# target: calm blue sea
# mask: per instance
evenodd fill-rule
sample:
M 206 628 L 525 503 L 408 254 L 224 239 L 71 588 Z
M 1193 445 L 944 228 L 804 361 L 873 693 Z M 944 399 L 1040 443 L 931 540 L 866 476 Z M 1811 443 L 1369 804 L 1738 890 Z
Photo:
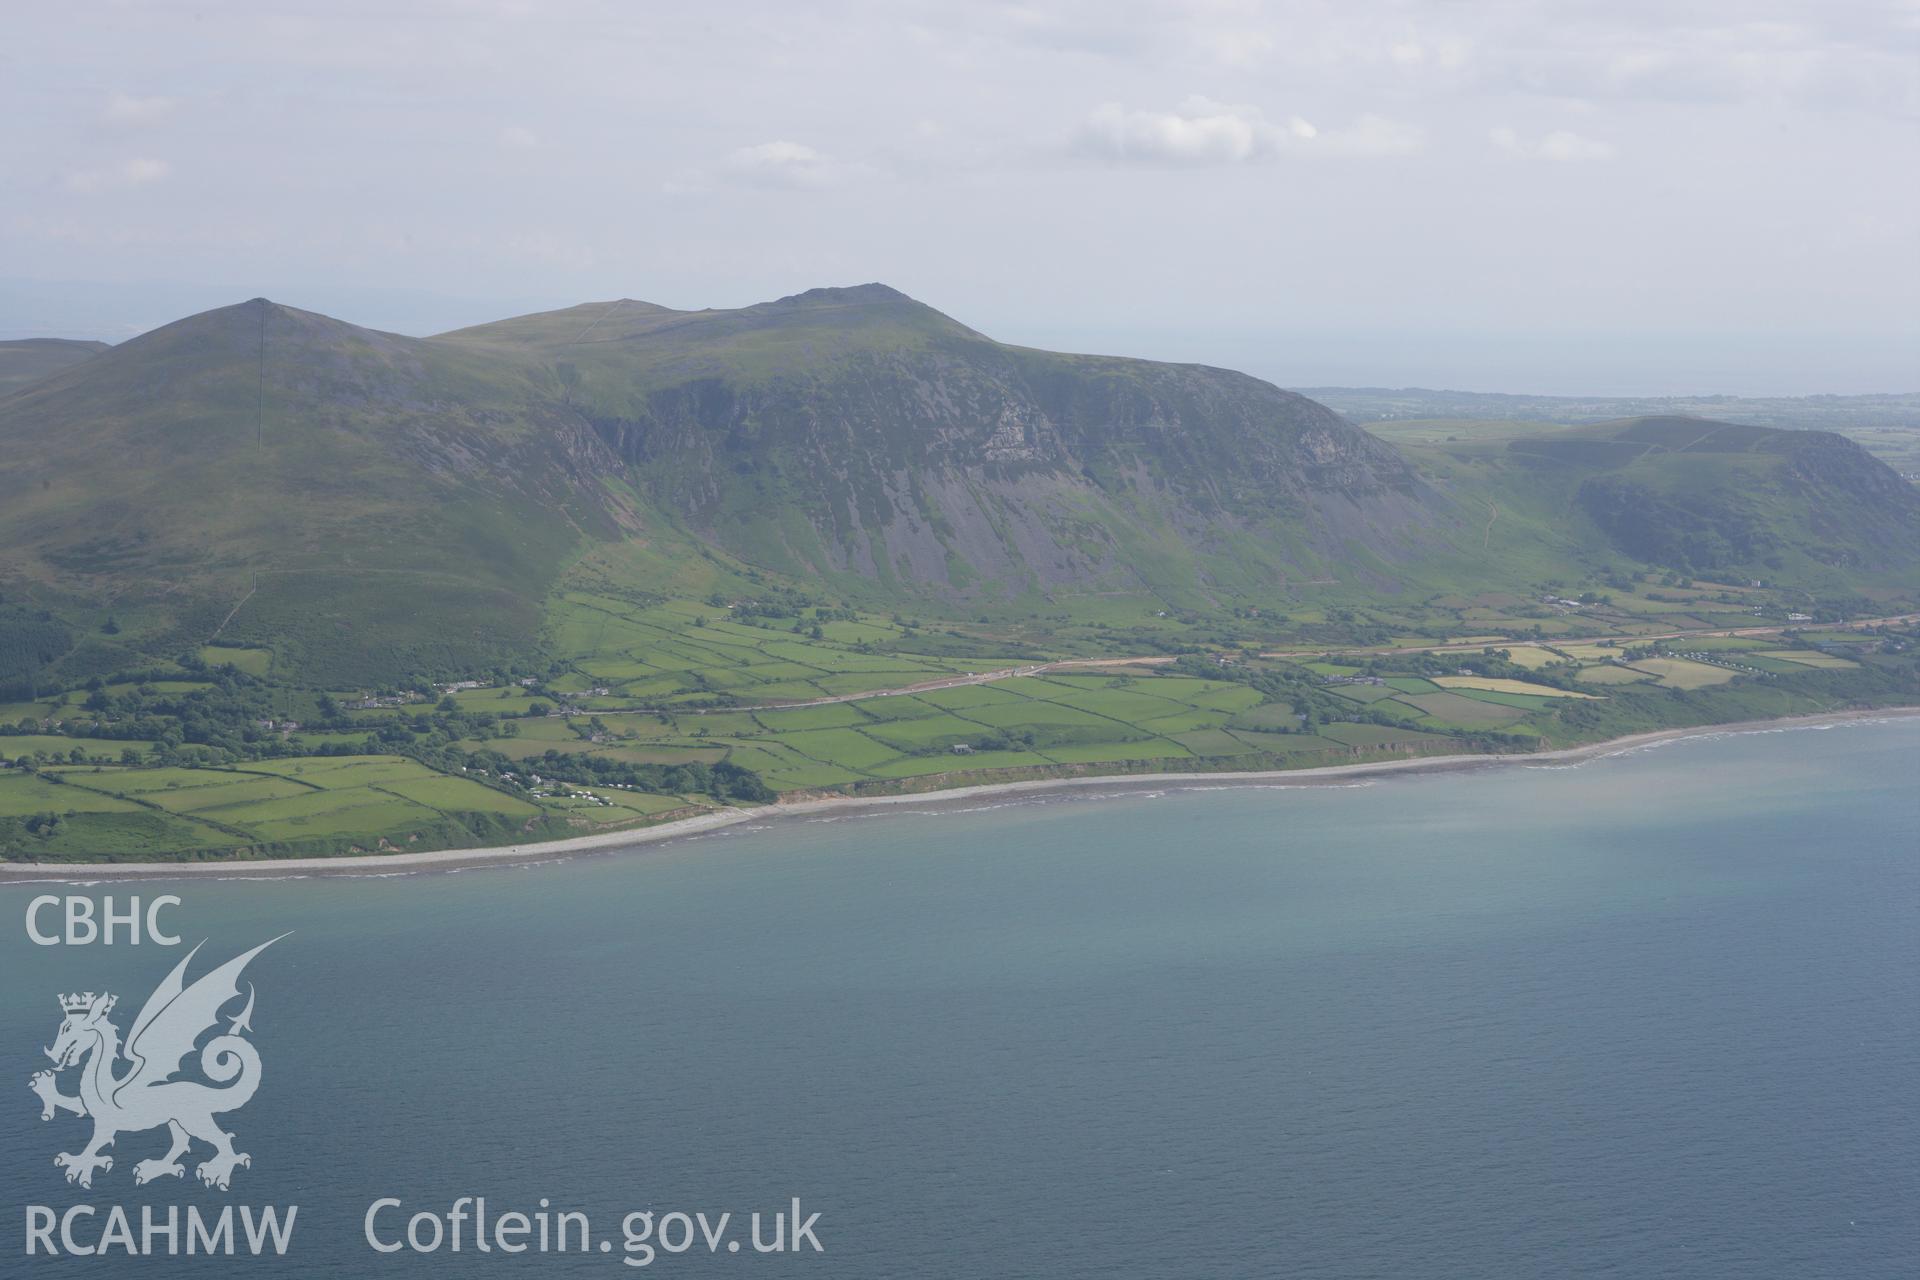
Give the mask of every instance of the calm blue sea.
M 226 1123 L 253 1159 L 226 1193 L 168 1179 L 136 1190 L 131 1165 L 163 1150 L 160 1131 L 122 1135 L 91 1191 L 68 1186 L 51 1161 L 87 1131 L 71 1114 L 43 1123 L 27 1084 L 60 1022 L 59 991 L 115 990 L 120 1029 L 186 948 L 32 946 L 23 926 L 34 885 L 0 889 L 0 1275 L 550 1276 L 1475 1277 L 1893 1278 L 1920 1275 L 1920 720 L 1688 739 L 1569 767 L 1519 767 L 1321 788 L 1128 789 L 779 823 L 540 867 L 384 877 L 93 885 L 90 897 L 180 894 L 167 922 L 203 949 L 195 973 L 292 929 L 251 966 L 262 1086 Z M 25 1256 L 28 1206 L 78 1205 L 78 1243 L 97 1237 L 111 1205 L 152 1206 L 299 1205 L 287 1256 L 258 1262 L 113 1255 L 79 1264 Z M 362 1237 L 368 1205 L 391 1196 L 376 1233 L 398 1241 L 412 1212 L 444 1213 L 462 1195 L 486 1196 L 489 1213 L 581 1210 L 592 1223 L 589 1252 L 474 1253 L 378 1253 Z M 733 1242 L 798 1197 L 825 1253 L 758 1253 L 627 1251 L 624 1214 L 727 1213 Z

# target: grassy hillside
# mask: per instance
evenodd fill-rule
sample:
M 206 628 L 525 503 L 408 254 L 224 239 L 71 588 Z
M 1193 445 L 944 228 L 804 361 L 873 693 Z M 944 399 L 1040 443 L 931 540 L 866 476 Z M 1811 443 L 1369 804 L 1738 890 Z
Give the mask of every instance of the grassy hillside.
M 1324 403 L 1359 423 L 1392 427 L 1411 420 L 1514 421 L 1577 425 L 1639 417 L 1693 417 L 1746 422 L 1769 427 L 1847 432 L 1867 427 L 1920 425 L 1920 392 L 1788 397 L 1746 397 L 1729 395 L 1648 397 L 1523 395 L 1402 388 L 1315 387 L 1298 389 L 1300 393 Z
M 0 339 L 0 397 L 87 359 L 109 347 L 105 342 L 62 339 Z
M 1431 443 L 1539 434 L 1562 428 L 1639 417 L 1693 417 L 1786 429 L 1830 431 L 1854 441 L 1913 483 L 1920 483 L 1920 393 L 1873 395 L 1786 397 L 1552 397 L 1380 388 L 1312 388 L 1300 390 L 1383 438 L 1398 443 Z
M 213 640 L 272 648 L 284 666 L 320 681 L 491 663 L 530 651 L 541 626 L 540 602 L 582 538 L 613 539 L 632 520 L 603 482 L 618 464 L 589 429 L 542 394 L 522 367 L 256 300 L 175 323 L 114 348 L 0 401 L 0 535 L 7 597 L 50 608 L 86 637 L 66 665 L 76 675 L 112 668 L 133 651 L 168 654 Z
M 1453 430 L 1425 445 L 1407 445 L 1410 456 L 1462 502 L 1477 492 L 1490 513 L 1492 541 L 1504 521 L 1513 533 L 1531 522 L 1547 546 L 1557 541 L 1596 571 L 1602 563 L 1645 565 L 1725 580 L 1762 581 L 1811 595 L 1910 593 L 1920 532 L 1920 493 L 1852 442 L 1830 432 L 1774 429 L 1678 417 L 1657 417 L 1543 431 L 1510 424 L 1490 431 Z

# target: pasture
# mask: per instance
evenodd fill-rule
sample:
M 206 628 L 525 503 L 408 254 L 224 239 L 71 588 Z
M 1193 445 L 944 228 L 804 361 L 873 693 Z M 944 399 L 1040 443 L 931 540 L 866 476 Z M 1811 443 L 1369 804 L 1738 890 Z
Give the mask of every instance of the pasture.
M 1649 673 L 1618 665 L 1602 664 L 1582 668 L 1575 678 L 1581 682 L 1599 685 L 1619 685 L 1652 681 L 1657 678 Z
M 1261 693 L 1243 683 L 1191 676 L 1079 669 L 818 705 L 767 708 L 598 713 L 606 741 L 586 742 L 580 717 L 518 720 L 519 737 L 464 743 L 528 761 L 550 750 L 634 761 L 733 763 L 757 772 L 776 790 L 814 789 L 1013 768 L 1045 768 L 1244 756 L 1256 751 L 1286 753 L 1424 749 L 1446 737 L 1420 730 L 1347 724 L 1344 739 L 1299 735 L 1300 715 L 1287 703 L 1262 704 Z M 1506 723 L 1525 713 L 1526 707 L 1494 706 L 1462 697 L 1466 724 Z M 1399 693 L 1383 686 L 1350 686 L 1330 692 L 1364 691 L 1382 700 Z M 1412 679 L 1409 687 L 1438 695 L 1437 685 Z
M 1551 698 L 1557 697 L 1583 699 L 1598 696 L 1514 679 L 1468 676 L 1435 676 L 1433 682 L 1443 688 L 1457 690 L 1477 690 Z
M 521 821 L 539 818 L 544 810 L 533 802 L 489 788 L 473 780 L 441 774 L 413 760 L 385 755 L 263 761 L 237 767 L 143 769 L 70 767 L 49 773 L 58 783 L 28 776 L 0 779 L 0 817 L 8 804 L 108 813 L 143 814 L 167 828 L 188 844 L 242 845 L 310 840 L 401 841 L 431 830 L 438 837 L 458 815 L 482 814 Z
M 272 668 L 273 655 L 270 649 L 208 645 L 200 648 L 199 653 L 201 660 L 211 666 L 230 665 L 250 675 L 266 677 Z
M 555 689 L 585 694 L 584 704 L 600 709 L 710 702 L 717 696 L 750 704 L 805 701 L 928 682 L 1017 665 L 1019 657 L 996 652 L 993 645 L 944 635 L 925 648 L 977 650 L 978 657 L 919 651 L 929 638 L 914 627 L 877 614 L 824 620 L 803 616 L 763 617 L 723 606 L 676 600 L 643 605 L 588 591 L 567 591 L 558 598 L 552 610 L 551 633 L 556 649 L 573 663 L 579 675 L 554 682 Z
M 1588 643 L 1569 643 L 1555 646 L 1558 650 L 1574 660 L 1584 662 L 1601 661 L 1621 656 L 1622 650 L 1617 646 Z
M 1428 694 L 1405 694 L 1399 700 L 1425 713 L 1431 723 L 1468 729 L 1500 727 L 1523 718 L 1526 713 L 1523 709 L 1494 704 L 1451 691 L 1441 691 Z
M 1503 646 L 1507 650 L 1509 659 L 1517 665 L 1530 670 L 1536 670 L 1565 660 L 1561 655 L 1546 647 L 1535 645 L 1509 645 Z
M 1817 650 L 1789 649 L 1787 650 L 1763 650 L 1758 656 L 1787 662 L 1810 668 L 1823 669 L 1857 669 L 1858 663 L 1846 658 L 1828 654 Z
M 1735 678 L 1738 673 L 1729 669 L 1679 658 L 1655 657 L 1635 661 L 1631 667 L 1655 676 L 1660 683 L 1669 687 L 1684 689 L 1697 689 L 1725 683 Z

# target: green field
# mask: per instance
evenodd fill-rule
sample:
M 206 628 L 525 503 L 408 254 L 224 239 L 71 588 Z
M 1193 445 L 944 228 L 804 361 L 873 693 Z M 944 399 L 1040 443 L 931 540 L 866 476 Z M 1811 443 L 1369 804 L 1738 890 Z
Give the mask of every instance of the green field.
M 243 768 L 158 769 L 74 766 L 37 775 L 0 776 L 0 819 L 47 813 L 66 815 L 59 831 L 32 852 L 51 858 L 108 857 L 131 851 L 130 839 L 147 854 L 190 849 L 284 849 L 296 853 L 352 852 L 420 844 L 436 848 L 463 837 L 476 842 L 518 824 L 539 824 L 552 814 L 537 803 L 397 757 L 338 757 L 255 762 Z M 626 815 L 638 819 L 647 809 L 637 806 Z
M 1366 724 L 1329 724 L 1321 728 L 1320 735 L 1333 741 L 1356 747 L 1415 747 L 1444 746 L 1457 740 L 1446 735 L 1434 732 Z
M 1470 728 L 1501 726 L 1520 720 L 1525 713 L 1520 709 L 1491 703 L 1459 693 L 1443 691 L 1429 694 L 1403 694 L 1399 700 L 1425 713 L 1433 723 Z
M 269 674 L 272 665 L 273 655 L 269 649 L 246 647 L 232 647 L 210 645 L 200 648 L 200 658 L 210 666 L 231 665 L 247 674 L 264 677 Z
M 1662 684 L 1681 689 L 1699 689 L 1728 682 L 1735 678 L 1736 673 L 1723 667 L 1672 657 L 1652 657 L 1633 661 L 1632 666 L 1657 678 Z
M 13 773 L 0 776 L 0 817 L 17 817 L 43 812 L 133 813 L 141 811 L 139 805 L 127 800 L 77 787 L 66 786 L 60 774 L 41 776 Z
M 231 781 L 141 793 L 142 800 L 173 812 L 184 813 L 216 813 L 223 808 L 322 793 L 289 779 L 270 776 L 238 777 Z M 111 788 L 113 781 L 104 777 L 96 784 L 82 780 L 81 785 L 102 785 Z
M 1830 669 L 1846 669 L 1856 667 L 1858 664 L 1846 658 L 1813 650 L 1768 650 L 1761 653 L 1759 657 L 1775 659 L 1807 667 Z
M 1407 754 L 1520 750 L 1661 725 L 1703 709 L 1661 698 L 1713 696 L 1728 718 L 1831 705 L 1851 682 L 1881 680 L 1877 641 L 1838 631 L 1826 641 L 1852 658 L 1766 639 L 1700 637 L 1684 646 L 1746 670 L 1640 649 L 1632 667 L 1617 665 L 1623 646 L 1496 644 L 1411 656 L 1363 650 L 1219 663 L 1204 656 L 1158 667 L 1049 669 L 1010 652 L 934 653 L 913 647 L 982 648 L 978 639 L 933 638 L 907 620 L 879 616 L 734 619 L 710 603 L 572 593 L 560 606 L 574 654 L 538 675 L 450 693 L 416 688 L 401 706 L 342 710 L 329 722 L 318 695 L 276 682 L 264 653 L 253 665 L 269 674 L 107 681 L 14 706 L 36 731 L 0 736 L 0 756 L 24 767 L 0 773 L 0 845 L 11 858 L 324 855 L 498 843 L 612 829 L 728 803 L 708 773 L 631 775 L 617 770 L 742 770 L 772 791 L 864 793 L 1058 774 L 1321 765 Z M 216 707 L 246 697 L 224 760 L 188 743 L 69 736 L 52 730 L 133 707 Z M 1465 616 L 1518 610 L 1518 598 L 1486 592 L 1442 602 Z M 1586 694 L 1541 683 L 1541 670 L 1577 659 Z M 983 681 L 923 689 L 963 671 L 994 673 Z M 294 755 L 324 745 L 351 755 Z M 326 695 L 356 702 L 366 691 Z
M 1347 685 L 1334 687 L 1330 691 L 1333 695 L 1347 700 L 1363 704 L 1393 697 L 1397 691 L 1391 687 L 1370 685 Z
M 1654 680 L 1654 676 L 1646 672 L 1636 670 L 1631 667 L 1607 664 L 1583 667 L 1576 678 L 1583 682 L 1600 685 L 1628 684 Z
M 1597 695 L 1561 689 L 1528 681 L 1512 679 L 1452 676 L 1436 676 L 1433 681 L 1442 688 L 1462 692 L 1493 692 L 1549 698 L 1559 697 L 1578 698 L 1590 698 Z
M 977 652 L 978 657 L 918 652 L 912 630 L 881 615 L 860 615 L 855 621 L 753 616 L 749 622 L 732 620 L 729 608 L 678 600 L 638 605 L 600 592 L 562 591 L 551 608 L 554 644 L 581 672 L 579 693 L 601 687 L 595 706 L 664 706 L 703 701 L 766 704 L 804 701 L 915 684 L 1012 665 L 1017 659 L 995 651 L 991 643 L 963 642 L 960 647 Z
M 1290 731 L 1298 726 L 1302 715 L 1287 704 L 1269 704 L 1249 709 L 1236 715 L 1228 722 L 1231 727 L 1261 730 L 1283 730 Z

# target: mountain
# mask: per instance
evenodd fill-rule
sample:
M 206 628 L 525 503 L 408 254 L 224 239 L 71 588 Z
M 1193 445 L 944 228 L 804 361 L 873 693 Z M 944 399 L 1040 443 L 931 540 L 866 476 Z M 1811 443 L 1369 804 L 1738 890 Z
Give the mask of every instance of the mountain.
M 109 347 L 105 342 L 49 338 L 0 340 L 0 396 L 4 396 L 44 377 L 87 359 Z
M 466 351 L 542 362 L 560 394 L 630 468 L 631 480 L 657 509 L 743 560 L 788 573 L 947 599 L 1036 597 L 1060 585 L 1142 590 L 1198 605 L 1215 586 L 1230 592 L 1320 576 L 1361 548 L 1387 562 L 1405 559 L 1415 532 L 1438 523 L 1445 507 L 1394 451 L 1315 403 L 1241 374 L 1207 367 L 1043 352 L 999 344 L 888 287 L 820 289 L 740 310 L 681 312 L 623 300 L 462 330 L 439 340 Z
M 289 666 L 329 676 L 421 666 L 458 666 L 533 647 L 541 623 L 540 602 L 581 537 L 617 538 L 627 515 L 600 482 L 619 462 L 578 415 L 538 391 L 528 369 L 446 345 L 371 331 L 259 299 L 181 320 L 120 345 L 0 400 L 0 534 L 8 596 L 75 607 L 90 620 L 109 610 L 164 650 L 190 642 L 271 640 Z
M 1793 397 L 1566 397 L 1403 389 L 1322 387 L 1296 389 L 1389 440 L 1529 435 L 1544 425 L 1590 425 L 1641 417 L 1688 417 L 1780 428 L 1829 431 L 1843 435 L 1891 466 L 1911 483 L 1920 483 L 1920 392 L 1897 394 L 1829 395 Z
M 1399 450 L 1311 400 L 1222 368 L 1046 352 L 1001 344 L 892 289 L 876 284 L 808 292 L 741 309 L 682 311 L 625 299 L 516 318 L 423 339 L 383 333 L 259 299 L 184 319 L 40 377 L 0 399 L 0 665 L 84 676 L 210 643 L 271 648 L 275 673 L 336 687 L 503 665 L 549 650 L 558 591 L 582 583 L 629 598 L 803 589 L 821 598 L 953 619 L 1102 616 L 1124 598 L 1135 616 L 1299 615 L 1324 623 L 1356 607 L 1391 603 L 1399 626 L 1424 597 L 1465 587 L 1522 591 L 1632 561 L 1661 567 L 1774 566 L 1768 575 L 1840 589 L 1917 585 L 1912 489 L 1838 437 L 1664 419 L 1557 432 L 1549 442 Z
M 1728 395 L 1639 397 L 1522 395 L 1408 388 L 1347 387 L 1304 387 L 1295 389 L 1360 423 L 1429 420 L 1519 421 L 1588 424 L 1638 417 L 1697 417 L 1792 429 L 1849 430 L 1920 426 L 1920 392 L 1876 394 L 1750 397 Z
M 1621 551 L 1645 562 L 1706 574 L 1733 569 L 1765 577 L 1787 569 L 1895 571 L 1910 567 L 1920 546 L 1920 492 L 1848 439 L 1828 431 L 1778 429 L 1675 416 L 1632 418 L 1512 441 L 1505 447 L 1545 480 L 1570 487 L 1571 502 Z

